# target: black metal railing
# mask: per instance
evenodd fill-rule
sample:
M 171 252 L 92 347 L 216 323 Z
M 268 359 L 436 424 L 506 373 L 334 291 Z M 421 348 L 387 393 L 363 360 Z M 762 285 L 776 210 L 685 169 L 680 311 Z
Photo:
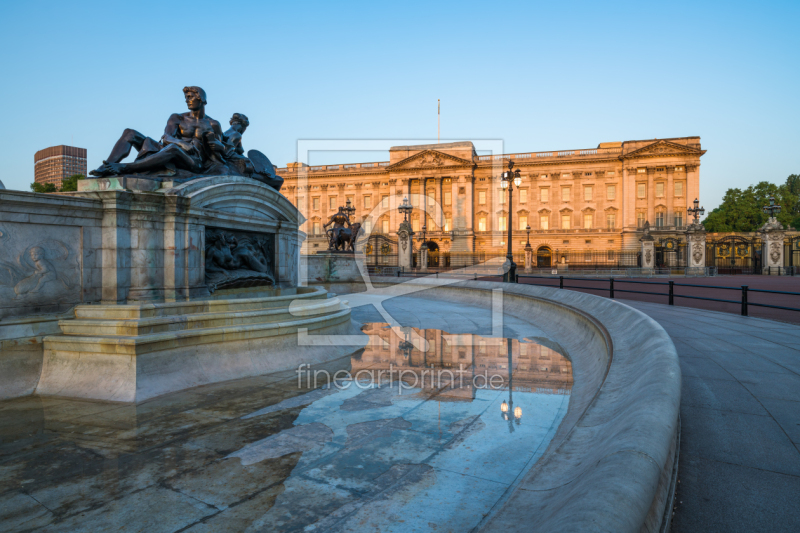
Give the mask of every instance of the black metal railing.
M 616 293 L 631 293 L 667 297 L 668 305 L 674 305 L 675 298 L 680 298 L 736 304 L 741 305 L 741 316 L 748 316 L 748 307 L 752 306 L 800 312 L 800 308 L 752 302 L 748 300 L 748 293 L 761 293 L 787 295 L 800 297 L 800 292 L 779 291 L 762 289 L 752 289 L 745 285 L 738 287 L 732 287 L 683 283 L 676 283 L 672 281 L 648 281 L 613 279 L 592 279 L 558 276 L 558 289 L 573 289 L 609 292 L 609 297 L 613 299 Z M 736 300 L 719 298 L 714 298 L 685 294 L 675 294 L 675 287 L 684 287 L 731 291 L 740 291 L 740 299 Z M 621 283 L 645 285 L 653 285 L 666 287 L 668 292 L 657 292 L 615 288 L 615 284 Z M 608 287 L 594 287 L 570 285 L 565 285 L 564 280 L 571 281 L 580 281 L 586 283 L 608 283 Z M 555 280 L 555 277 L 541 276 L 534 276 L 522 275 L 517 279 L 540 279 Z M 554 286 L 546 284 L 541 284 L 547 286 Z

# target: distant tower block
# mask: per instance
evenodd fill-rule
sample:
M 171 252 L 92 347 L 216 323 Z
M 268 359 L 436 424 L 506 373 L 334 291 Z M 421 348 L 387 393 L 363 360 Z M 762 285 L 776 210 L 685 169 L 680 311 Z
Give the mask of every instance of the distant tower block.
M 51 183 L 60 188 L 63 180 L 77 174 L 87 175 L 87 149 L 63 145 L 59 145 L 43 149 L 37 152 L 34 157 L 35 167 L 35 182 L 41 184 Z

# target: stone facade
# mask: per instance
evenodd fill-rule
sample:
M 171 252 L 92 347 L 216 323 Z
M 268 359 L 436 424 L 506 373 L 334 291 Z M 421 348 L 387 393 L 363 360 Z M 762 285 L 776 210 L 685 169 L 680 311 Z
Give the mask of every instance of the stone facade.
M 542 247 L 565 250 L 616 250 L 637 248 L 643 222 L 649 220 L 654 236 L 683 238 L 688 223 L 686 210 L 692 200 L 699 197 L 699 168 L 702 151 L 699 137 L 602 143 L 593 149 L 478 156 L 471 142 L 392 147 L 389 162 L 313 166 L 295 163 L 277 171 L 285 178 L 284 193 L 308 219 L 302 228 L 309 236 L 303 252 L 312 253 L 327 246 L 322 224 L 349 199 L 356 208 L 356 218 L 368 232 L 387 233 L 394 239 L 403 216 L 396 210 L 406 195 L 416 207 L 410 219 L 415 232 L 426 222 L 428 236 L 444 251 L 505 253 L 508 217 L 507 193 L 503 194 L 499 176 L 510 158 L 522 173 L 522 185 L 514 191 L 512 213 L 515 251 L 522 251 L 526 243 L 525 225 L 532 226 L 531 242 L 534 252 Z M 427 206 L 427 216 L 421 215 L 421 207 Z

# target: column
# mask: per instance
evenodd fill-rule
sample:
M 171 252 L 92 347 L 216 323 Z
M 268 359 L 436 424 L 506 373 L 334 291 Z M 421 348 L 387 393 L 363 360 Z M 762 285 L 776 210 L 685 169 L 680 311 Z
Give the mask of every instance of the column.
M 665 192 L 667 212 L 667 217 L 672 216 L 673 220 L 672 224 L 674 224 L 674 166 L 666 166 L 667 180 L 666 186 L 667 190 Z
M 390 225 L 390 234 L 394 232 L 396 236 L 398 225 L 398 221 L 397 217 L 398 213 L 397 208 L 402 200 L 401 198 L 398 202 L 397 195 L 397 190 L 396 185 L 397 179 L 389 179 L 388 181 L 390 189 L 389 190 L 389 205 L 390 211 L 389 215 Z
M 99 192 L 103 202 L 102 230 L 102 302 L 108 304 L 126 303 L 131 282 L 131 247 L 130 214 L 131 201 L 133 197 L 132 193 L 117 191 Z
M 647 216 L 646 220 L 650 222 L 651 226 L 655 224 L 655 183 L 654 179 L 655 167 L 648 167 L 646 172 L 647 180 L 646 191 L 647 189 Z
M 435 201 L 440 210 L 440 214 L 436 218 L 437 225 L 440 226 L 436 229 L 443 230 L 444 220 L 443 208 L 444 210 L 442 191 L 442 187 L 443 177 L 435 177 L 434 180 L 434 189 Z

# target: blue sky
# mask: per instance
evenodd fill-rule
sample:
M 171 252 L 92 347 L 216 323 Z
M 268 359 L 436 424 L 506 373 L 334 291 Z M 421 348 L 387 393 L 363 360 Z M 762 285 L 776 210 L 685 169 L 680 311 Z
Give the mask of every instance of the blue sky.
M 233 111 L 248 114 L 251 123 L 243 144 L 264 151 L 279 167 L 295 159 L 298 139 L 436 139 L 436 99 L 442 99 L 442 140 L 503 139 L 506 153 L 595 147 L 599 142 L 698 135 L 707 151 L 701 165 L 701 201 L 708 209 L 716 206 L 727 188 L 764 180 L 782 183 L 788 174 L 800 172 L 800 70 L 798 34 L 800 1 L 752 2 L 508 2 L 392 3 L 370 2 L 201 2 L 3 2 L 0 6 L 0 110 L 4 127 L 0 133 L 0 178 L 8 188 L 27 189 L 33 178 L 33 152 L 50 145 L 67 144 L 88 148 L 89 168 L 98 166 L 126 126 L 159 139 L 169 113 L 185 111 L 181 87 L 200 84 L 208 92 L 208 114 L 226 124 Z M 311 154 L 311 164 L 386 160 L 388 153 L 333 153 Z

